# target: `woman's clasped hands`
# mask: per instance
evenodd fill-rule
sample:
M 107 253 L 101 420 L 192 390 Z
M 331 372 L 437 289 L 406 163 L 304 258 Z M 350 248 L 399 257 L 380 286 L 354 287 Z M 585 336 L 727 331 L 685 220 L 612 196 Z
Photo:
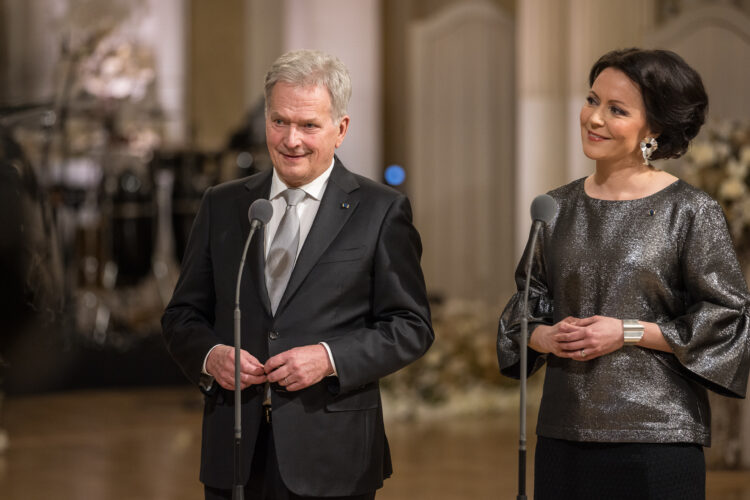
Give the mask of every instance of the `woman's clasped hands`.
M 620 349 L 624 344 L 624 337 L 622 321 L 616 318 L 601 316 L 592 316 L 587 318 L 568 317 L 553 325 L 541 325 L 535 328 L 529 340 L 529 347 L 540 353 L 550 353 L 562 358 L 568 358 L 580 361 L 588 361 Z

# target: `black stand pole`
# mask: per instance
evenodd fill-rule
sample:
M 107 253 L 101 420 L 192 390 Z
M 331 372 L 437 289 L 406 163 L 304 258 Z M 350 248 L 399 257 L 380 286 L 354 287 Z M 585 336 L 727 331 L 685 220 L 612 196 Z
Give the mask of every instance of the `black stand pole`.
M 244 487 L 241 480 L 241 442 L 242 436 L 241 413 L 241 382 L 240 378 L 241 344 L 241 329 L 240 290 L 241 278 L 245 263 L 247 251 L 251 240 L 259 224 L 253 224 L 254 220 L 251 225 L 249 234 L 245 244 L 236 282 L 236 297 L 234 315 L 234 341 L 235 371 L 234 406 L 235 414 L 234 437 L 234 478 L 232 500 L 244 500 Z
M 256 199 L 251 205 L 248 212 L 248 217 L 250 221 L 250 230 L 243 250 L 236 281 L 236 288 L 234 318 L 234 361 L 235 365 L 234 386 L 235 423 L 234 428 L 234 475 L 232 500 L 244 500 L 244 488 L 241 478 L 241 445 L 242 435 L 241 412 L 241 330 L 240 293 L 241 280 L 249 245 L 257 229 L 270 221 L 273 213 L 273 207 L 267 199 Z
M 526 413 L 528 346 L 528 299 L 530 284 L 530 279 L 534 253 L 538 233 L 542 223 L 535 220 L 533 224 L 533 229 L 531 238 L 530 249 L 526 266 L 526 278 L 523 297 L 523 315 L 521 320 L 520 347 L 520 417 L 519 450 L 518 458 L 519 462 L 518 475 L 518 491 L 517 500 L 526 500 Z

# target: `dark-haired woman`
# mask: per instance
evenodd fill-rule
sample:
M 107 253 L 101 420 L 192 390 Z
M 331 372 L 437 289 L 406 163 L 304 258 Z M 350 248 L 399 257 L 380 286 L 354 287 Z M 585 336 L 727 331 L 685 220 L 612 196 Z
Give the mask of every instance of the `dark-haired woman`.
M 559 205 L 557 216 L 543 229 L 533 259 L 529 305 L 529 374 L 548 364 L 538 420 L 535 465 L 535 498 L 540 499 L 705 499 L 705 464 L 702 447 L 710 445 L 710 412 L 706 389 L 734 397 L 744 397 L 750 365 L 750 296 L 734 252 L 722 210 L 707 194 L 650 165 L 651 160 L 680 157 L 703 124 L 708 101 L 699 75 L 676 54 L 666 51 L 631 49 L 606 53 L 593 66 L 589 76 L 590 89 L 579 116 L 584 154 L 597 162 L 594 174 L 549 192 Z M 510 301 L 500 319 L 497 349 L 502 374 L 519 377 L 519 339 L 522 304 L 520 291 Z M 515 275 L 520 290 L 524 286 L 526 254 Z

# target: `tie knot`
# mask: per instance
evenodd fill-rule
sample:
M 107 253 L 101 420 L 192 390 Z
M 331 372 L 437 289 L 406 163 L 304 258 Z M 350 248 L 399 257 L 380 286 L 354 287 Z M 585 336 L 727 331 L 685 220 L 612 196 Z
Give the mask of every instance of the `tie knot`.
M 300 202 L 306 195 L 305 191 L 295 188 L 289 188 L 282 192 L 281 195 L 285 200 L 288 206 L 294 206 Z

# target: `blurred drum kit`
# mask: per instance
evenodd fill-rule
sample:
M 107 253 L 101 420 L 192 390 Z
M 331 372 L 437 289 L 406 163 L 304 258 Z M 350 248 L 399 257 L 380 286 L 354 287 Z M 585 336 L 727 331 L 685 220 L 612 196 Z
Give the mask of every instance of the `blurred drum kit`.
M 47 244 L 48 255 L 41 259 L 43 273 L 60 279 L 49 279 L 50 283 L 60 282 L 59 291 L 51 284 L 52 294 L 59 292 L 62 305 L 59 324 L 71 341 L 126 350 L 145 336 L 160 332 L 160 318 L 174 288 L 192 224 L 206 188 L 219 182 L 246 175 L 270 166 L 264 144 L 252 140 L 260 135 L 247 128 L 241 129 L 232 137 L 224 151 L 208 153 L 189 148 L 167 149 L 158 146 L 159 115 L 136 124 L 137 133 L 124 140 L 109 123 L 87 105 L 71 106 L 64 110 L 51 104 L 0 109 L 0 136 L 14 147 L 0 149 L 0 161 L 13 164 L 23 175 L 34 179 L 40 189 L 26 193 L 23 210 L 49 214 L 49 224 L 38 224 L 34 231 L 42 235 Z M 247 117 L 258 124 L 257 109 Z M 41 222 L 45 217 L 26 217 Z

